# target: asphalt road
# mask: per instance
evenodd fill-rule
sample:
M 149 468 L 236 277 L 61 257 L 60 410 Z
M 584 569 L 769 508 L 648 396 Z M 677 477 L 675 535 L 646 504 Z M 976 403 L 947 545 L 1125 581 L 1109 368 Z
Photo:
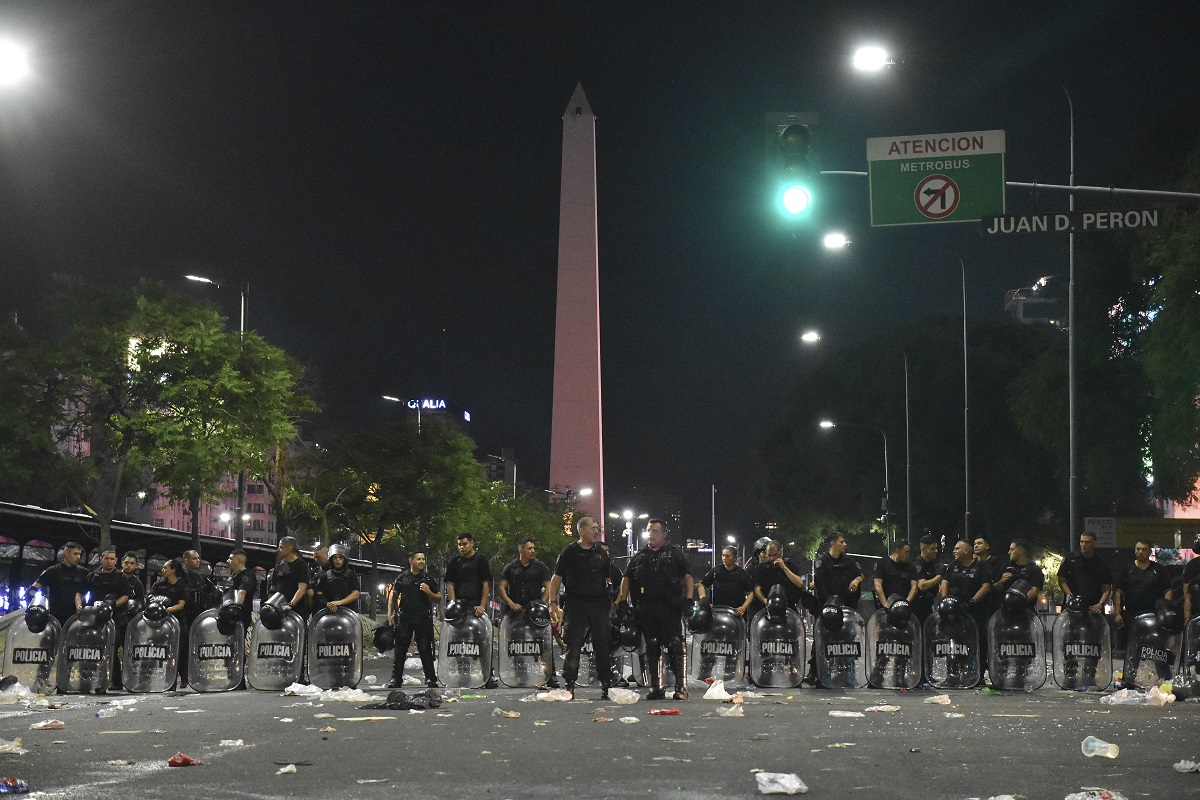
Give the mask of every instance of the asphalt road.
M 598 701 L 599 689 L 581 689 L 575 702 L 519 702 L 529 691 L 500 688 L 423 713 L 359 710 L 354 703 L 316 701 L 255 691 L 203 695 L 190 692 L 163 695 L 55 696 L 67 708 L 34 710 L 0 705 L 0 738 L 22 737 L 27 755 L 0 754 L 0 774 L 28 780 L 32 797 L 83 800 L 111 798 L 413 798 L 746 798 L 759 796 L 753 769 L 797 774 L 809 786 L 809 796 L 828 798 L 986 798 L 998 795 L 1059 799 L 1084 787 L 1106 787 L 1132 798 L 1200 798 L 1200 774 L 1176 774 L 1173 762 L 1200 758 L 1200 704 L 1175 704 L 1160 708 L 1101 705 L 1098 698 L 1046 688 L 1031 695 L 986 696 L 974 690 L 951 693 L 952 705 L 925 704 L 933 692 L 856 691 L 846 694 L 807 688 L 744 702 L 745 718 L 716 717 L 720 703 L 694 698 L 683 703 L 641 702 L 626 707 Z M 1088 733 L 1121 746 L 1116 760 L 1084 758 L 1079 745 Z M 877 704 L 898 704 L 899 712 L 867 712 L 862 718 L 834 718 L 830 711 L 860 711 Z M 170 769 L 166 761 L 179 750 L 206 764 Z M 390 658 L 369 662 L 381 686 L 390 671 Z M 53 718 L 65 723 L 62 730 L 31 731 L 29 725 Z M 679 707 L 680 716 L 650 716 L 652 707 Z M 96 715 L 133 696 L 137 701 L 107 717 Z M 637 724 L 594 721 L 597 716 L 638 718 Z M 294 774 L 276 775 L 280 764 L 303 762 Z M 520 712 L 520 718 L 493 717 L 496 708 Z M 245 746 L 220 746 L 222 739 L 243 739 Z M 389 718 L 372 722 L 354 718 L 374 715 Z

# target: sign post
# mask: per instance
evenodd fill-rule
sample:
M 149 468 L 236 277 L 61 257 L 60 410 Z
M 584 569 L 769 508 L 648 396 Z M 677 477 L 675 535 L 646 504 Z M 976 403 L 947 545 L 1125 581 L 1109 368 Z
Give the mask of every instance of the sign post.
M 875 138 L 866 140 L 872 226 L 906 225 L 951 222 L 980 221 L 983 217 L 1003 214 L 1005 209 L 1005 131 L 978 131 L 970 132 Z

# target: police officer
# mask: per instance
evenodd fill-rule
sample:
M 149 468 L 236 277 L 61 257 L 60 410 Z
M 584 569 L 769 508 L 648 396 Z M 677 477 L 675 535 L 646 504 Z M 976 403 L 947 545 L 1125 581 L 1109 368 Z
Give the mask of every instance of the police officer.
M 188 550 L 183 554 L 184 578 L 190 593 L 188 598 L 186 618 L 188 626 L 205 611 L 212 607 L 216 594 L 215 585 L 211 579 L 200 572 L 201 564 L 200 554 L 195 550 Z
M 83 594 L 86 590 L 88 570 L 80 564 L 83 551 L 80 544 L 68 541 L 63 548 L 61 561 L 46 569 L 31 585 L 31 589 L 43 589 L 48 595 L 48 606 L 50 614 L 64 624 L 75 614 L 83 609 Z
M 286 602 L 281 611 L 293 610 L 304 616 L 307 588 L 313 580 L 306 563 L 300 557 L 297 540 L 292 536 L 280 538 L 277 548 L 279 558 L 273 571 L 270 583 L 270 592 L 283 594 Z
M 1031 558 L 1031 545 L 1027 540 L 1017 539 L 1010 543 L 1009 553 L 1010 562 L 1004 567 L 1001 577 L 994 584 L 993 593 L 1001 596 L 1004 590 L 1022 580 L 1029 585 L 1025 591 L 1027 606 L 1031 608 L 1035 605 L 1040 592 L 1044 586 L 1044 575 L 1041 569 Z
M 89 574 L 86 581 L 87 590 L 93 600 L 104 600 L 112 604 L 115 633 L 114 653 L 122 653 L 126 628 L 129 621 L 128 602 L 130 590 L 125 576 L 117 567 L 117 557 L 115 549 L 107 548 L 99 553 L 100 567 Z M 116 689 L 123 688 L 122 682 L 121 659 L 114 657 L 112 668 L 112 686 Z
M 762 607 L 766 608 L 768 596 L 775 585 L 782 586 L 789 607 L 799 610 L 803 608 L 813 614 L 819 613 L 820 607 L 815 597 L 807 588 L 799 566 L 789 559 L 784 558 L 782 543 L 770 539 L 763 552 L 763 559 L 758 565 L 755 578 L 755 596 Z
M 987 570 L 978 563 L 972 551 L 972 546 L 965 540 L 959 540 L 953 548 L 954 560 L 944 571 L 938 594 L 943 597 L 950 596 L 956 597 L 975 621 L 978 629 L 980 654 L 986 653 L 986 628 L 989 614 L 982 602 L 992 588 Z
M 332 612 L 341 607 L 347 607 L 352 611 L 357 610 L 357 602 L 361 593 L 359 576 L 348 566 L 348 550 L 344 545 L 335 544 L 328 547 L 328 563 L 331 567 L 316 578 L 316 595 L 323 603 L 322 607 Z
M 754 586 L 758 587 L 758 571 L 767 562 L 766 549 L 772 540 L 767 537 L 762 537 L 754 542 L 752 556 L 746 562 L 745 568 Z M 758 612 L 765 608 L 765 601 L 760 601 L 757 591 L 752 590 L 751 604 L 744 615 L 748 622 L 752 620 Z M 749 625 L 747 625 L 747 632 L 749 635 Z
M 660 674 L 661 648 L 666 647 L 676 684 L 673 699 L 685 701 L 688 697 L 685 668 L 683 616 L 685 604 L 692 596 L 694 580 L 686 558 L 678 549 L 668 543 L 665 521 L 652 518 L 648 524 L 648 544 L 633 555 L 617 601 L 631 597 L 646 646 L 651 689 L 646 699 L 663 699 L 665 695 Z
M 581 517 L 576 524 L 578 539 L 560 552 L 549 588 L 550 605 L 552 617 L 562 618 L 567 649 L 562 672 L 566 687 L 573 697 L 580 666 L 580 652 L 590 631 L 602 691 L 601 698 L 607 700 L 611 681 L 611 672 L 601 666 L 610 663 L 610 610 L 612 606 L 610 583 L 610 557 L 594 538 L 598 532 L 598 526 L 592 517 Z M 568 600 L 564 617 L 558 603 L 559 591 L 565 585 Z
M 137 603 L 139 607 L 144 608 L 146 596 L 146 587 L 139 573 L 140 565 L 138 556 L 135 552 L 131 551 L 124 554 L 121 564 L 122 572 L 126 579 L 129 592 L 129 601 Z
M 913 576 L 909 561 L 911 547 L 908 542 L 898 540 L 892 544 L 890 557 L 882 560 L 876 565 L 873 581 L 876 602 L 878 608 L 890 608 L 891 598 L 896 596 L 911 604 L 917 593 L 917 584 Z
M 1066 596 L 1079 596 L 1090 613 L 1102 615 L 1112 592 L 1112 579 L 1109 567 L 1096 552 L 1096 537 L 1093 533 L 1085 532 L 1079 536 L 1079 551 L 1067 555 L 1060 566 L 1058 573 L 1059 586 Z
M 167 600 L 166 610 L 175 616 L 180 628 L 178 668 L 178 688 L 182 689 L 187 687 L 188 675 L 189 630 L 187 624 L 187 604 L 190 592 L 185 576 L 185 569 L 181 559 L 174 559 L 165 563 L 160 571 L 161 577 L 152 588 L 149 594 L 163 597 Z
M 711 605 L 731 607 L 739 616 L 744 616 L 749 609 L 754 597 L 754 582 L 748 572 L 737 564 L 737 550 L 731 546 L 727 546 L 722 549 L 721 564 L 708 572 L 701 580 L 697 590 L 701 599 L 711 595 Z
M 1128 627 L 1138 615 L 1155 611 L 1157 602 L 1163 599 L 1171 599 L 1169 577 L 1158 563 L 1150 560 L 1152 545 L 1147 541 L 1138 541 L 1135 545 L 1135 561 L 1119 570 L 1114 584 L 1116 593 L 1115 610 L 1115 622 L 1122 631 L 1123 644 L 1127 636 Z
M 1200 608 L 1197 604 L 1197 595 L 1200 591 L 1200 557 L 1194 557 L 1185 565 L 1182 576 L 1182 586 L 1185 617 L 1185 621 L 1190 620 L 1195 614 L 1200 613 Z M 1196 538 L 1192 547 L 1193 552 L 1200 555 L 1200 537 Z
M 972 547 L 976 561 L 983 569 L 985 578 L 993 585 L 993 590 L 986 595 L 983 601 L 983 605 L 989 618 L 999 608 L 1003 592 L 997 590 L 996 586 L 1004 571 L 1007 560 L 991 555 L 991 542 L 988 536 L 981 534 L 974 537 Z
M 414 636 L 427 684 L 431 689 L 438 686 L 433 653 L 434 636 L 433 617 L 433 605 L 441 599 L 440 590 L 436 581 L 427 571 L 425 553 L 417 551 L 409 556 L 410 569 L 401 573 L 392 583 L 389 599 L 388 620 L 395 630 L 395 658 L 391 681 L 386 688 L 401 688 L 403 684 L 403 671 L 408 649 Z
M 545 563 L 536 558 L 536 543 L 532 538 L 526 537 L 519 543 L 518 556 L 503 567 L 497 587 L 502 606 L 502 611 L 505 616 L 519 614 L 529 602 L 540 600 L 546 600 L 551 574 Z M 550 662 L 550 675 L 547 685 L 554 689 L 559 686 L 554 667 L 552 647 L 549 654 Z
M 836 596 L 840 598 L 844 606 L 857 609 L 861 594 L 861 586 L 865 579 L 863 571 L 856 559 L 846 554 L 847 541 L 841 533 L 834 532 L 828 541 L 828 554 L 818 558 L 814 565 L 816 597 L 822 607 L 830 597 Z
M 318 578 L 329 569 L 329 546 L 322 545 L 314 549 L 312 559 L 307 562 L 310 573 L 314 580 L 313 584 L 308 587 L 306 594 L 307 614 L 311 614 L 318 610 L 325 605 L 326 601 L 319 596 Z
M 918 558 L 913 564 L 913 573 L 917 586 L 917 594 L 911 605 L 913 612 L 922 625 L 932 611 L 934 602 L 938 595 L 944 566 L 938 558 L 939 542 L 937 537 L 926 535 L 920 539 L 920 552 Z
M 243 550 L 235 550 L 230 555 L 228 561 L 231 573 L 229 588 L 233 593 L 234 600 L 240 606 L 241 620 L 245 631 L 250 633 L 252 626 L 253 602 L 257 588 L 257 579 L 254 571 L 247 567 L 247 553 Z

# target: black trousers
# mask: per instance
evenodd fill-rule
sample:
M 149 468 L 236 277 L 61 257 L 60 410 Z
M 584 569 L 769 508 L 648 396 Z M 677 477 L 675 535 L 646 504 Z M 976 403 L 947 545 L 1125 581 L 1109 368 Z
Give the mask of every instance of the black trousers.
M 397 614 L 395 628 L 395 658 L 392 677 L 393 682 L 402 683 L 404 665 L 409 647 L 415 635 L 417 648 L 427 682 L 436 680 L 433 649 L 434 633 L 432 618 L 427 617 L 412 622 Z
M 590 631 L 593 645 L 596 668 L 601 685 L 606 689 L 611 686 L 612 676 L 610 653 L 610 631 L 609 616 L 612 603 L 607 596 L 592 598 L 572 596 L 564 610 L 564 639 L 567 645 L 567 651 L 564 658 L 562 674 L 568 686 L 575 685 L 579 673 L 581 648 Z
M 678 605 L 667 602 L 643 601 L 637 605 L 638 621 L 645 641 L 650 683 L 653 689 L 663 688 L 660 666 L 662 649 L 666 648 L 670 666 L 675 675 L 676 690 L 682 689 L 686 678 L 685 672 L 684 637 L 682 610 Z

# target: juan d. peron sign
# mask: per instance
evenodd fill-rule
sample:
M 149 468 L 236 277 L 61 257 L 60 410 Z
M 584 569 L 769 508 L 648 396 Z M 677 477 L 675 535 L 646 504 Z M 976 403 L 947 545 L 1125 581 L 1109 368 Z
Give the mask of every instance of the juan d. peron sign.
M 1038 233 L 1072 233 L 1102 231 L 1136 230 L 1159 227 L 1160 209 L 1137 209 L 1131 210 L 1079 211 L 1021 215 L 990 216 L 982 219 L 982 232 L 986 235 L 996 235 Z

